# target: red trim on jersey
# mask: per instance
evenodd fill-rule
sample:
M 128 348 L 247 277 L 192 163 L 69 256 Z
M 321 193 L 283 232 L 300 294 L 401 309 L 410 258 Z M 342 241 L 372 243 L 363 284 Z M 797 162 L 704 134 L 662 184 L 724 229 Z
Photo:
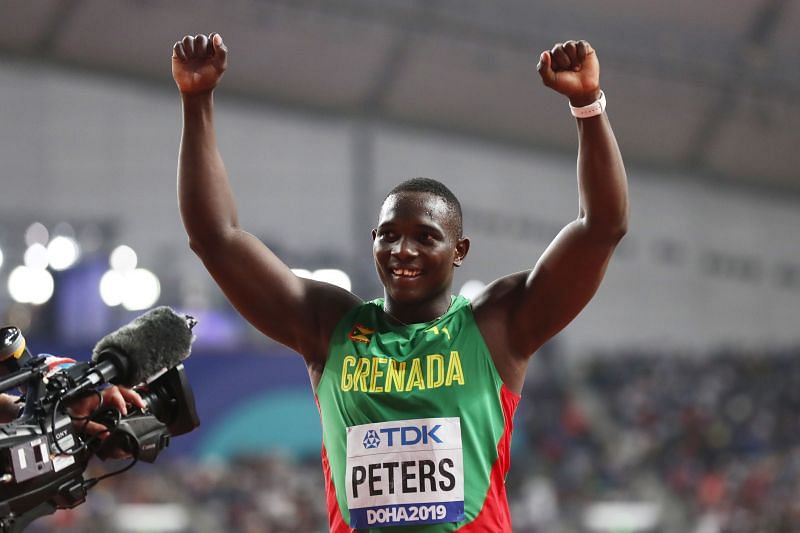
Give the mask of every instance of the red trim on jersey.
M 505 487 L 505 478 L 510 466 L 510 445 L 513 428 L 513 416 L 521 397 L 503 385 L 500 393 L 505 425 L 504 431 L 497 445 L 498 457 L 492 468 L 490 475 L 490 484 L 481 510 L 475 519 L 458 530 L 459 532 L 474 533 L 508 533 L 512 531 L 510 514 Z
M 337 498 L 331 475 L 330 466 L 328 461 L 326 449 L 323 444 L 321 453 L 322 459 L 322 464 L 325 481 L 326 499 L 327 503 L 329 528 L 331 533 L 350 533 L 355 531 L 348 526 L 344 521 L 339 507 Z
M 346 524 L 343 518 L 339 507 L 335 489 L 332 479 L 331 472 L 326 450 L 323 443 L 321 451 L 322 468 L 325 480 L 325 488 L 329 528 L 331 533 L 350 533 L 355 531 Z M 317 395 L 315 393 L 314 398 L 321 417 L 321 409 Z

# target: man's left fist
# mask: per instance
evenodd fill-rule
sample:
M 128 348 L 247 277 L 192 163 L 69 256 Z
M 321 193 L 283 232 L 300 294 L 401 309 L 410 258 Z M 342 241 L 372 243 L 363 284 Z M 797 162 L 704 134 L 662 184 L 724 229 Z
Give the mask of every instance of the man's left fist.
M 551 50 L 542 52 L 537 68 L 544 85 L 569 98 L 572 105 L 578 107 L 589 105 L 600 97 L 599 70 L 599 63 L 595 51 L 587 41 L 570 41 L 556 44 Z

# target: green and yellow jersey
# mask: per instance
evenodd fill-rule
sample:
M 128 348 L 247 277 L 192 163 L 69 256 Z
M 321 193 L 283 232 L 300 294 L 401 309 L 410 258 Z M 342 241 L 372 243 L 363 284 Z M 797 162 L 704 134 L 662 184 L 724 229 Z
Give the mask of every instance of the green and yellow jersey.
M 512 417 L 520 398 L 504 386 L 475 320 L 468 299 L 455 296 L 448 311 L 436 320 L 421 324 L 400 325 L 383 311 L 383 298 L 367 302 L 348 312 L 338 324 L 331 341 L 327 362 L 316 392 L 323 430 L 323 468 L 326 479 L 330 529 L 336 533 L 354 530 L 376 532 L 385 530 L 426 533 L 453 531 L 511 531 L 504 481 L 508 470 Z

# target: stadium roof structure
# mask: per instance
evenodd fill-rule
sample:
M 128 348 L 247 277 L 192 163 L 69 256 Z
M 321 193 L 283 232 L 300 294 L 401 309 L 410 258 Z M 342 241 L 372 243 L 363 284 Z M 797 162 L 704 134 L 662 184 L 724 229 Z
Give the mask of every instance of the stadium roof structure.
M 535 68 L 540 51 L 565 38 L 586 38 L 598 49 L 609 111 L 628 162 L 681 174 L 689 173 L 726 183 L 737 183 L 773 191 L 800 193 L 800 73 L 796 57 L 800 54 L 800 3 L 787 0 L 740 0 L 723 4 L 713 0 L 675 0 L 671 2 L 548 0 L 421 0 L 262 0 L 158 2 L 154 0 L 44 0 L 6 2 L 0 10 L 0 49 L 8 56 L 49 62 L 172 84 L 166 64 L 172 43 L 185 32 L 221 32 L 233 54 L 225 82 L 227 93 L 313 112 L 353 115 L 574 154 L 575 132 L 564 101 L 541 87 Z

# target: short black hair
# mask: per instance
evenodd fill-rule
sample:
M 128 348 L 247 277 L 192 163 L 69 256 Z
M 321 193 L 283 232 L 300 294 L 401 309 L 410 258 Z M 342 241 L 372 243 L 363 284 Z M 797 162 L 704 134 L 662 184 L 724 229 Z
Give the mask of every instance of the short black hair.
M 424 177 L 415 177 L 402 182 L 396 186 L 385 196 L 384 201 L 392 195 L 408 192 L 419 192 L 431 194 L 443 200 L 447 206 L 455 216 L 455 224 L 454 229 L 456 229 L 458 238 L 463 237 L 463 218 L 461 205 L 458 199 L 449 188 L 439 181 L 432 178 Z

